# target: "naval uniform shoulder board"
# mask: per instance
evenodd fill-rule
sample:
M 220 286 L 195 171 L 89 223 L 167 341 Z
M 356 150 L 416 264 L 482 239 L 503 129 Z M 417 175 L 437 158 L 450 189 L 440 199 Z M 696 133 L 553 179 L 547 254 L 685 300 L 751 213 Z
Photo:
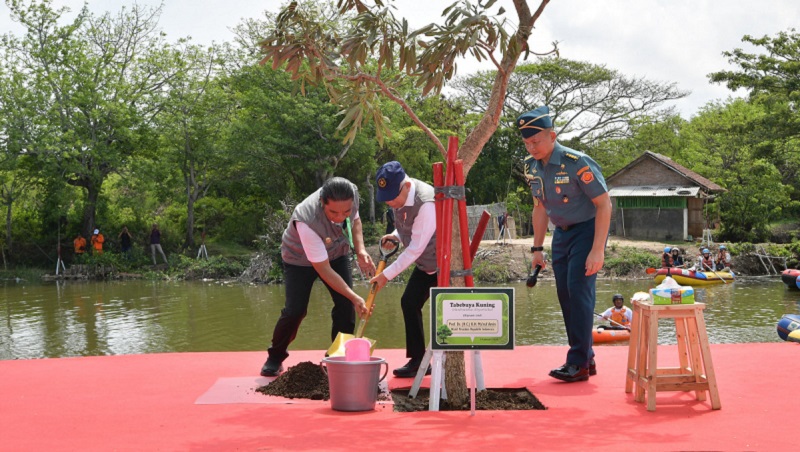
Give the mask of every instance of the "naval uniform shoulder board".
M 578 161 L 580 157 L 579 156 L 569 152 L 565 152 L 564 155 L 566 157 L 574 161 Z

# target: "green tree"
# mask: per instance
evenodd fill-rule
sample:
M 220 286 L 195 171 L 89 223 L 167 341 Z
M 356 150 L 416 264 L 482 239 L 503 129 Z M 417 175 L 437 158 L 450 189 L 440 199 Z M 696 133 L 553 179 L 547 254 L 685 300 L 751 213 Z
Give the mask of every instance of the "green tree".
M 360 163 L 362 167 L 374 154 L 375 146 L 363 138 L 344 144 L 337 128 L 337 107 L 331 103 L 324 89 L 311 87 L 301 96 L 299 83 L 292 82 L 286 73 L 262 66 L 257 65 L 244 67 L 230 78 L 230 88 L 236 97 L 237 109 L 228 135 L 230 147 L 238 150 L 241 164 L 245 165 L 252 176 L 261 179 L 267 174 L 275 176 L 265 181 L 273 186 L 269 188 L 277 194 L 285 193 L 288 179 L 292 194 L 298 197 L 303 193 L 309 193 L 320 187 L 322 183 L 336 173 L 357 182 L 374 166 L 368 164 L 360 175 L 343 174 L 339 167 L 348 160 Z M 294 168 L 288 173 L 285 168 Z
M 758 38 L 746 34 L 742 40 L 758 49 L 758 53 L 750 53 L 738 48 L 722 53 L 735 68 L 709 74 L 710 81 L 714 83 L 724 83 L 729 89 L 736 91 L 742 89 L 747 90 L 750 101 L 761 105 L 764 109 L 763 114 L 751 119 L 749 127 L 760 134 L 761 140 L 754 150 L 757 155 L 770 161 L 780 172 L 782 182 L 794 188 L 792 196 L 795 200 L 800 199 L 800 116 L 797 112 L 797 106 L 800 99 L 800 35 L 793 29 L 777 33 L 774 37 L 765 36 Z
M 721 184 L 728 189 L 718 200 L 721 223 L 721 240 L 757 243 L 768 240 L 768 226 L 770 222 L 780 218 L 784 207 L 790 205 L 789 190 L 780 181 L 779 171 L 770 163 L 762 158 L 749 161 L 736 163 L 722 178 Z
M 738 98 L 725 103 L 710 103 L 682 130 L 683 147 L 678 156 L 678 161 L 720 184 L 728 191 L 720 196 L 717 206 L 722 223 L 722 240 L 749 241 L 764 239 L 768 223 L 779 218 L 783 208 L 791 205 L 789 195 L 793 188 L 782 183 L 777 168 L 767 160 L 756 156 L 754 151 L 760 142 L 762 136 L 750 126 L 765 114 L 763 107 Z
M 675 83 L 654 82 L 640 77 L 628 77 L 604 66 L 552 56 L 548 56 L 533 63 L 523 64 L 516 68 L 510 78 L 505 109 L 505 124 L 511 127 L 517 115 L 541 105 L 551 106 L 558 133 L 565 139 L 588 146 L 604 140 L 617 139 L 631 136 L 635 127 L 660 121 L 673 115 L 675 109 L 664 105 L 670 101 L 686 97 L 688 92 L 678 89 Z M 484 71 L 459 79 L 454 84 L 465 103 L 474 109 L 482 110 L 488 102 L 495 71 Z
M 221 165 L 225 152 L 224 128 L 219 125 L 228 123 L 232 114 L 233 100 L 222 88 L 217 80 L 224 68 L 221 51 L 215 48 L 206 49 L 195 45 L 187 45 L 172 50 L 172 59 L 177 68 L 175 75 L 165 81 L 166 98 L 162 103 L 163 109 L 157 125 L 164 157 L 161 163 L 178 168 L 182 179 L 182 191 L 186 201 L 186 221 L 183 247 L 194 248 L 195 204 L 206 195 L 216 175 L 221 173 L 212 171 Z
M 620 145 L 644 127 L 655 125 L 675 115 L 672 107 L 664 106 L 670 101 L 685 97 L 689 93 L 678 89 L 674 83 L 661 83 L 635 77 L 628 77 L 604 66 L 547 55 L 534 63 L 520 64 L 510 77 L 502 124 L 503 133 L 494 135 L 484 147 L 483 159 L 475 163 L 479 176 L 474 183 L 477 192 L 490 194 L 479 201 L 485 203 L 505 200 L 506 194 L 526 185 L 521 162 L 527 154 L 513 123 L 517 116 L 540 105 L 549 105 L 553 111 L 559 139 L 564 144 L 591 154 L 602 166 L 613 162 L 618 169 L 622 160 L 641 149 L 621 154 Z M 489 102 L 496 71 L 482 71 L 456 80 L 454 84 L 458 98 L 471 112 L 482 111 Z M 498 171 L 498 167 L 511 170 Z
M 151 124 L 161 108 L 155 103 L 165 80 L 171 76 L 172 69 L 166 56 L 167 45 L 156 27 L 160 10 L 135 6 L 116 15 L 108 13 L 95 17 L 85 6 L 73 21 L 65 25 L 59 24 L 68 8 L 54 9 L 50 0 L 33 1 L 27 5 L 18 0 L 8 0 L 8 5 L 13 19 L 25 27 L 26 33 L 21 39 L 11 35 L 3 35 L 2 46 L 4 71 L 15 84 L 12 92 L 17 95 L 18 105 L 33 119 L 25 130 L 14 136 L 16 147 L 22 150 L 30 171 L 43 174 L 83 190 L 85 194 L 82 229 L 87 235 L 96 222 L 95 215 L 103 185 L 108 175 L 119 171 L 138 150 L 152 146 L 148 143 Z
M 19 168 L 23 150 L 20 145 L 24 140 L 24 136 L 32 129 L 35 118 L 31 117 L 27 109 L 32 100 L 28 97 L 31 93 L 21 89 L 22 83 L 18 74 L 10 74 L 6 72 L 7 64 L 5 61 L 0 67 L 0 202 L 6 209 L 5 234 L 5 249 L 9 254 L 13 254 L 13 243 L 12 232 L 14 203 L 34 184 L 32 178 Z

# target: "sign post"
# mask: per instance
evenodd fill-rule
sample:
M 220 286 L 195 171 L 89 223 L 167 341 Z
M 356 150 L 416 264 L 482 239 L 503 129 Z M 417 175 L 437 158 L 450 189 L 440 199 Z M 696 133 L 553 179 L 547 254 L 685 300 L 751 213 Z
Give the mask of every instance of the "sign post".
M 514 350 L 514 288 L 437 287 L 431 289 L 430 317 L 431 325 L 431 351 L 424 357 L 432 360 L 432 368 L 429 410 L 438 411 L 442 391 L 444 351 L 451 350 L 472 351 L 472 357 L 470 366 L 471 408 L 473 416 L 475 409 L 475 386 L 483 386 L 482 381 L 478 381 L 477 367 L 481 365 L 480 350 Z M 423 365 L 427 368 L 427 360 L 423 358 Z M 418 383 L 416 379 L 413 386 L 418 388 Z

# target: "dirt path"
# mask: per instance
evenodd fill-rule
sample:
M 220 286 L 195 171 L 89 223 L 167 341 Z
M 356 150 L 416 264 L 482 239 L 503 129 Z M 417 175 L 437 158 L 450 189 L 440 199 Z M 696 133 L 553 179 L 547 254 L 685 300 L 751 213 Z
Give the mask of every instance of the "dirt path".
M 662 242 L 656 242 L 640 240 L 634 240 L 613 236 L 609 238 L 608 246 L 617 245 L 615 246 L 637 248 L 655 253 L 661 253 L 666 245 Z M 525 246 L 529 247 L 533 245 L 533 237 L 527 237 L 519 239 L 506 239 L 505 243 L 509 244 Z M 687 242 L 686 245 L 680 245 L 685 255 L 687 249 L 692 253 L 689 255 L 695 255 L 698 248 L 696 244 Z M 488 240 L 481 241 L 481 246 L 495 246 L 502 241 Z M 552 235 L 546 235 L 544 243 L 544 247 L 551 247 Z

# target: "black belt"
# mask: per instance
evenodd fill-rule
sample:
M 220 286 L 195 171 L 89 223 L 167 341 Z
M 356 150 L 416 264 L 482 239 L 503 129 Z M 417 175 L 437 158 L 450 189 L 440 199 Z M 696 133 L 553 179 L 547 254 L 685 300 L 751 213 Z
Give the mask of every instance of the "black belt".
M 585 221 L 569 225 L 561 226 L 555 226 L 559 229 L 564 232 L 568 231 L 587 222 L 587 221 L 591 221 L 591 219 Z

